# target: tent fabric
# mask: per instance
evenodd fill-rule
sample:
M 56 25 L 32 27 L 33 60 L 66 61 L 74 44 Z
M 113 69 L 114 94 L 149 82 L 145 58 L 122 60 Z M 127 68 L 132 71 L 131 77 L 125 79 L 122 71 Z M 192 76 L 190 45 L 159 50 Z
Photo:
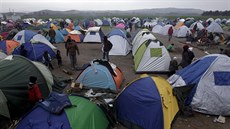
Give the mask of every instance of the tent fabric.
M 216 33 L 214 32 L 219 33 L 223 33 L 224 32 L 222 28 L 218 23 L 214 22 L 213 22 L 205 29 L 209 32 Z
M 35 32 L 28 30 L 23 30 L 19 32 L 14 36 L 13 40 L 14 40 L 20 43 L 21 44 L 30 42 L 32 43 L 36 43 L 40 42 L 45 44 L 52 48 L 52 49 L 56 49 L 56 47 L 51 44 L 43 35 L 35 33 Z
M 136 72 L 167 72 L 170 64 L 171 58 L 166 48 L 164 46 L 163 47 L 159 41 L 149 40 L 141 44 L 137 50 L 134 56 L 134 68 Z
M 230 101 L 229 99 L 230 95 L 227 93 L 230 92 L 229 85 L 229 80 L 227 79 L 226 78 L 229 74 L 229 65 L 230 59 L 229 57 L 225 55 L 216 54 L 212 54 L 203 57 L 196 61 L 190 65 L 179 71 L 168 79 L 169 83 L 174 87 L 180 87 L 192 85 L 196 85 L 195 86 L 187 99 L 188 104 L 190 104 L 193 110 L 203 113 L 207 114 L 216 115 L 229 115 L 230 113 L 229 109 L 230 107 Z M 227 75 L 227 76 L 223 76 L 223 75 Z M 221 84 L 220 82 L 221 79 Z
M 4 52 L 5 54 L 10 55 L 16 47 L 20 45 L 21 44 L 13 40 L 3 40 L 1 41 L 0 42 L 0 51 Z
M 100 27 L 91 27 L 89 28 L 88 29 L 88 30 L 84 38 L 83 42 L 92 43 L 101 43 L 103 40 L 104 34 L 101 29 Z
M 162 26 L 157 24 L 158 25 L 156 25 L 152 28 L 152 32 L 155 33 L 161 34 L 163 26 L 162 28 Z
M 68 108 L 65 108 L 64 111 L 57 115 L 58 114 L 53 114 L 48 112 L 39 106 L 35 108 L 21 119 L 16 128 L 17 129 L 37 128 L 42 129 L 49 129 L 47 128 L 56 129 L 107 129 L 109 122 L 106 117 L 104 113 L 98 106 L 87 99 L 82 97 L 71 95 L 73 96 L 68 96 L 68 97 L 71 102 L 72 106 Z M 38 116 L 40 117 L 35 117 Z
M 112 75 L 108 68 L 104 65 L 100 64 L 96 62 L 95 63 L 91 63 L 91 65 L 89 66 L 84 70 L 82 72 L 77 78 L 75 81 L 77 83 L 81 83 L 85 86 L 95 88 L 101 88 L 105 89 L 118 90 L 120 87 L 124 79 L 124 77 L 121 71 L 118 67 L 111 63 L 108 64 L 111 65 L 113 72 L 117 75 Z
M 143 33 L 137 34 L 135 37 L 135 41 L 133 41 L 132 54 L 135 55 L 139 47 L 145 42 L 149 40 L 156 40 L 155 36 L 151 33 L 148 31 L 144 32 L 143 30 Z
M 36 76 L 37 78 L 37 83 L 41 92 L 43 97 L 45 98 L 48 96 L 52 89 L 53 80 L 51 72 L 47 72 L 50 71 L 45 67 L 47 66 L 40 64 L 42 65 L 38 66 L 43 68 L 38 68 L 33 62 L 21 56 L 14 55 L 10 55 L 0 62 L 0 72 L 1 70 L 0 79 L 0 88 L 6 97 L 8 102 L 9 102 L 9 110 L 11 115 L 16 115 L 24 112 L 26 109 L 28 105 L 28 94 L 27 85 L 29 81 L 29 76 Z M 46 77 L 50 77 L 50 79 L 46 79 Z M 42 69 L 45 71 L 40 71 L 40 69 Z M 52 82 L 47 82 L 47 80 L 49 80 Z M 45 77 L 44 74 L 48 74 Z
M 36 44 L 30 43 L 24 43 L 24 47 L 26 51 L 27 49 L 27 58 L 33 61 L 37 61 L 42 62 L 43 60 L 43 55 L 45 51 L 47 51 L 52 59 L 56 57 L 56 54 L 53 49 L 52 49 L 47 45 L 43 43 L 34 43 Z M 20 55 L 20 53 L 21 47 L 18 47 L 11 53 L 15 55 Z
M 120 29 L 113 29 L 108 35 L 108 39 L 113 45 L 112 49 L 110 50 L 109 55 L 126 55 L 130 52 L 131 48 L 131 47 L 124 32 Z
M 0 90 L 0 114 L 8 118 L 10 118 L 10 115 L 8 107 L 7 100 L 3 92 Z
M 170 24 L 163 26 L 161 33 L 163 35 L 168 35 L 168 31 L 170 27 L 173 27 L 173 34 L 175 32 L 175 28 L 171 25 Z
M 0 61 L 7 57 L 8 56 L 4 53 L 0 51 Z
M 64 41 L 64 37 L 62 33 L 60 32 L 62 31 L 56 30 L 55 31 L 56 33 L 55 38 L 55 42 L 58 43 L 63 43 Z M 48 35 L 47 39 L 50 40 L 50 37 Z
M 179 27 L 176 31 L 174 35 L 175 36 L 181 38 L 186 37 L 187 32 L 189 32 L 190 35 L 191 33 L 191 32 L 189 28 L 187 26 L 183 25 L 184 26 Z
M 177 101 L 175 97 L 172 93 L 172 89 L 168 82 L 164 79 L 160 77 L 152 77 L 144 76 L 134 81 L 127 86 L 126 87 L 119 95 L 115 101 L 116 103 L 116 107 L 118 119 L 119 122 L 127 121 L 131 123 L 131 125 L 137 125 L 145 129 L 170 129 L 171 125 L 172 122 L 175 116 L 179 109 L 178 108 Z

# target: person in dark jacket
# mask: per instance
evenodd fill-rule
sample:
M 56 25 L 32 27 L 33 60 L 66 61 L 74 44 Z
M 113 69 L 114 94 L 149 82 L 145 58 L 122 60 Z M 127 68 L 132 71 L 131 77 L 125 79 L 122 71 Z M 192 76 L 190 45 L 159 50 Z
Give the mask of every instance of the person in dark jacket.
M 80 54 L 77 44 L 75 42 L 71 42 L 67 44 L 67 54 L 66 52 L 67 56 L 69 56 L 71 64 L 73 71 L 76 67 L 75 66 L 77 63 L 77 59 L 76 52 L 77 52 L 79 56 Z
M 50 55 L 49 55 L 48 51 L 45 51 L 43 54 L 43 59 L 42 57 L 43 63 L 43 65 L 44 63 L 47 67 L 52 69 L 53 70 L 54 69 L 51 63 L 51 59 L 52 60 Z
M 107 36 L 104 36 L 104 41 L 102 49 L 103 53 L 103 59 L 107 60 L 108 62 L 109 60 L 109 51 L 112 49 L 113 45 L 107 38 Z
M 173 27 L 171 26 L 168 30 L 168 37 L 169 35 L 168 40 L 170 43 L 173 33 Z
M 41 102 L 43 98 L 42 99 L 42 95 L 38 85 L 36 81 L 37 81 L 37 77 L 33 76 L 31 76 L 29 77 L 28 92 L 28 97 L 30 105 L 32 108 L 36 103 L 37 102 Z
M 21 48 L 20 51 L 20 55 L 26 57 L 27 59 L 27 50 L 25 49 L 23 43 L 20 48 Z
M 194 57 L 191 59 L 189 50 L 189 46 L 188 45 L 184 45 L 183 47 L 182 58 L 180 65 L 182 68 L 183 68 L 189 65 L 190 63 L 191 65 L 192 60 Z
M 175 74 L 178 69 L 178 66 L 177 57 L 173 57 L 173 60 L 170 61 L 169 72 L 168 77 L 169 77 L 174 74 Z
M 57 50 L 56 57 L 56 58 L 58 62 L 58 66 L 61 67 L 62 65 L 62 59 L 60 50 Z
M 50 38 L 50 42 L 53 44 L 56 43 L 55 40 L 56 33 L 54 29 L 51 27 L 50 28 L 48 32 Z

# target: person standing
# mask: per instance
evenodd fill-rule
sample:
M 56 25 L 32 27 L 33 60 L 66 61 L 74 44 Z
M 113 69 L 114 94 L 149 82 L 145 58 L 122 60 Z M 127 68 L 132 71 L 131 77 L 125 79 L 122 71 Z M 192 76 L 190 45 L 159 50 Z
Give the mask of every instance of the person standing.
M 112 49 L 113 45 L 107 38 L 107 36 L 104 36 L 104 41 L 102 49 L 103 53 L 103 59 L 107 60 L 108 62 L 109 60 L 109 51 Z
M 169 72 L 168 77 L 169 77 L 174 74 L 175 74 L 178 69 L 178 66 L 177 57 L 173 57 L 173 60 L 170 61 Z
M 21 48 L 20 51 L 20 55 L 26 57 L 27 59 L 27 51 L 24 47 L 24 44 L 22 44 L 20 48 Z
M 77 59 L 76 52 L 77 52 L 79 56 L 80 54 L 77 44 L 75 42 L 71 42 L 67 44 L 67 56 L 69 56 L 71 64 L 72 69 L 74 70 L 76 67 L 75 66 L 77 63 Z
M 58 62 L 58 66 L 61 67 L 62 65 L 62 59 L 60 50 L 57 50 L 56 57 L 56 58 Z
M 173 27 L 171 26 L 168 30 L 168 37 L 169 35 L 168 40 L 170 43 L 173 33 Z
M 52 69 L 53 70 L 54 69 L 51 63 L 51 57 L 48 52 L 49 51 L 45 51 L 43 55 L 43 59 L 42 57 L 43 61 L 43 65 L 44 63 L 47 67 Z
M 42 95 L 41 92 L 37 83 L 37 77 L 33 76 L 31 76 L 29 77 L 28 92 L 28 98 L 30 105 L 30 107 L 33 107 L 36 103 L 37 102 L 41 102 L 43 98 L 42 99 Z
M 54 29 L 52 28 L 54 27 L 50 27 L 49 31 L 48 32 L 50 38 L 50 42 L 53 44 L 56 43 L 55 40 L 56 33 Z
M 191 65 L 192 60 L 190 58 L 189 52 L 190 53 L 188 49 L 189 49 L 189 46 L 188 45 L 184 45 L 183 47 L 182 58 L 180 65 L 182 68 L 183 68 L 189 65 L 190 63 Z

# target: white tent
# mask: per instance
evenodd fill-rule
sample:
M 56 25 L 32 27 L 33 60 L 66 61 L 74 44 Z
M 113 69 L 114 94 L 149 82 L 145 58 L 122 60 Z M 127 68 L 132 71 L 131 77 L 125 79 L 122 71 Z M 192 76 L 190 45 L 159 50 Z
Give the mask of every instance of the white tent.
M 130 44 L 129 43 L 125 33 L 120 29 L 116 28 L 117 29 L 113 29 L 108 35 L 108 39 L 113 45 L 112 49 L 110 50 L 109 55 L 126 55 L 130 52 L 131 48 Z
M 163 26 L 161 33 L 163 35 L 168 35 L 168 31 L 170 27 L 173 27 L 173 34 L 175 32 L 175 28 L 171 25 L 170 24 Z
M 89 28 L 88 29 L 88 30 L 84 38 L 83 42 L 92 43 L 101 43 L 103 40 L 104 34 L 101 29 L 100 27 L 91 27 Z
M 193 110 L 203 113 L 214 115 L 230 115 L 230 79 L 230 68 L 229 70 L 230 64 L 230 59 L 228 56 L 220 54 L 212 54 L 203 57 L 199 59 L 183 69 L 179 71 L 178 71 L 168 79 L 169 83 L 175 88 L 177 87 L 184 88 L 188 88 L 194 85 L 190 93 L 186 99 L 187 101 L 188 99 L 187 104 L 190 104 Z
M 186 37 L 187 32 L 189 32 L 191 35 L 191 32 L 189 28 L 187 26 L 183 25 L 184 26 L 179 27 L 179 29 L 177 29 L 174 35 L 174 36 L 182 38 L 182 37 Z
M 155 33 L 161 34 L 162 30 L 163 27 L 160 25 L 156 25 L 152 28 L 152 32 Z
M 220 25 L 218 23 L 214 22 L 213 22 L 205 29 L 209 32 L 213 32 L 214 34 L 214 32 L 219 33 L 223 33 L 224 32 Z

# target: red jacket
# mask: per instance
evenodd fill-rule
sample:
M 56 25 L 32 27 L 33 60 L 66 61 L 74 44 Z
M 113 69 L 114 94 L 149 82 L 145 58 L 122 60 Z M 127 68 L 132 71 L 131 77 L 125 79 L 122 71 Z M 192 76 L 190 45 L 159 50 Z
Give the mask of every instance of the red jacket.
M 34 103 L 38 102 L 41 98 L 42 100 L 42 96 L 39 88 L 37 84 L 33 84 L 33 86 L 29 88 L 28 97 L 29 97 L 29 101 L 33 103 Z
M 173 33 L 173 28 L 171 26 L 168 31 L 168 35 L 172 35 Z

